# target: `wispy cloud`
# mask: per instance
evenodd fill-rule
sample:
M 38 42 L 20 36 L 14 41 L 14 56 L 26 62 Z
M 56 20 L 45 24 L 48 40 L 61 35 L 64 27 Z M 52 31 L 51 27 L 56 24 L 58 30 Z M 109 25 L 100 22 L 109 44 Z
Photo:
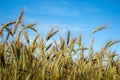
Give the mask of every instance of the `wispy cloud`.
M 102 10 L 103 9 L 92 7 L 89 7 L 85 8 L 85 11 L 90 12 L 101 12 Z
M 65 16 L 78 16 L 80 14 L 76 11 L 69 11 L 67 8 L 63 7 L 65 8 L 61 7 L 63 8 L 54 6 L 48 8 L 44 7 L 45 12 L 47 13 L 60 15 Z
M 69 4 L 66 1 L 59 2 L 59 4 L 50 4 L 50 3 L 45 3 L 40 5 L 36 5 L 36 7 L 32 6 L 31 7 L 28 7 L 26 8 L 28 10 L 29 13 L 33 13 L 33 14 L 44 14 L 45 15 L 45 14 L 51 14 L 51 15 L 59 15 L 59 16 L 78 16 L 79 15 L 79 12 L 77 10 L 74 10 L 72 9 L 68 6 Z M 59 4 L 61 4 L 59 5 Z M 62 6 L 61 6 L 62 5 Z

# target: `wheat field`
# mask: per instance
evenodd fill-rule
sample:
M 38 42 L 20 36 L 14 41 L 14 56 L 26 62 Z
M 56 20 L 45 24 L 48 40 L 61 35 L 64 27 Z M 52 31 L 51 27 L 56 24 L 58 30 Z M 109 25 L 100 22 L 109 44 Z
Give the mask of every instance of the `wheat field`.
M 55 40 L 53 42 L 49 42 L 49 41 L 52 37 L 60 31 L 52 27 L 47 33 L 45 38 L 41 38 L 39 35 L 39 32 L 33 27 L 37 24 L 35 23 L 27 24 L 23 24 L 22 22 L 22 18 L 24 11 L 21 11 L 20 15 L 16 21 L 11 21 L 7 23 L 2 25 L 0 28 L 0 39 L 2 39 L 0 43 L 0 80 L 120 80 L 120 59 L 116 52 L 113 52 L 108 48 L 115 44 L 120 42 L 119 40 L 113 41 L 111 40 L 106 43 L 98 52 L 94 52 L 93 43 L 94 45 L 94 39 L 92 40 L 90 45 L 88 46 L 90 47 L 85 47 L 84 43 L 82 41 L 82 35 L 79 36 L 75 38 L 71 39 L 70 31 L 68 31 L 67 36 L 66 38 L 60 38 L 59 42 Z M 34 36 L 34 40 L 32 41 L 30 40 L 29 35 L 27 32 L 28 28 L 29 29 L 37 34 Z M 91 34 L 93 34 L 107 27 L 101 26 L 93 30 Z M 73 55 L 77 55 L 77 56 L 76 60 L 73 59 Z M 5 37 L 3 33 L 7 34 Z M 84 51 L 88 50 L 88 52 L 87 53 Z M 23 40 L 22 36 L 24 37 L 24 42 Z M 11 27 L 13 28 L 11 30 L 10 26 Z M 84 55 L 87 54 L 87 56 Z

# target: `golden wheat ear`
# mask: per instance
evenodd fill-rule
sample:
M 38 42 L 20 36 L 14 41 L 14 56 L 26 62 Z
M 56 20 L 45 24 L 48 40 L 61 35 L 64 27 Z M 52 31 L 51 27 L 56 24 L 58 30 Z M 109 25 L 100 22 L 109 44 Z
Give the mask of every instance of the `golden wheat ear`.
M 32 43 L 32 45 L 36 45 L 35 44 L 39 36 L 39 34 L 37 34 Z
M 117 41 L 108 41 L 104 47 L 104 49 L 106 49 L 110 47 L 115 44 L 120 42 L 120 40 L 115 40 Z
M 64 49 L 65 41 L 61 36 L 60 41 L 60 45 L 61 43 L 60 48 L 61 50 Z
M 51 47 L 53 43 L 51 43 L 46 47 L 45 51 L 48 51 Z
M 115 44 L 119 42 L 120 42 L 120 40 L 115 40 L 117 41 L 113 41 L 107 46 L 110 47 Z
M 9 22 L 5 24 L 2 24 L 2 28 L 0 30 L 0 36 L 2 36 L 3 30 L 6 29 L 12 36 L 12 33 L 8 27 L 11 25 L 17 23 L 14 21 L 10 22 Z
M 69 46 L 71 46 L 75 44 L 76 40 L 76 38 L 73 38 L 70 43 Z
M 96 28 L 91 32 L 94 33 L 95 33 L 106 28 L 106 26 L 101 26 Z
M 109 41 L 108 41 L 104 47 L 104 49 L 107 49 L 108 47 L 112 42 L 111 40 Z
M 0 28 L 0 38 L 2 36 L 2 32 L 3 32 Z
M 37 33 L 38 35 L 38 31 L 33 27 L 38 23 L 32 23 L 28 25 L 26 25 L 22 24 L 23 28 L 22 27 L 23 31 L 25 29 L 30 29 Z
M 81 46 L 82 42 L 82 36 L 81 34 L 78 38 L 78 40 L 76 44 L 78 44 L 79 48 Z
M 23 31 L 23 35 L 27 43 L 29 43 L 29 39 L 27 33 L 28 32 Z
M 17 21 L 16 21 L 15 25 L 13 29 L 13 34 L 17 33 L 16 32 L 16 30 L 21 22 L 24 11 L 23 9 L 20 13 L 20 14 Z
M 54 28 L 51 28 L 49 32 L 47 33 L 46 38 L 47 41 L 60 30 L 57 30 L 53 32 Z
M 7 23 L 2 25 L 2 28 L 5 28 L 11 25 L 16 23 L 16 21 L 11 21 L 13 22 L 9 22 Z
M 70 40 L 70 31 L 68 31 L 67 38 L 67 46 L 69 44 Z

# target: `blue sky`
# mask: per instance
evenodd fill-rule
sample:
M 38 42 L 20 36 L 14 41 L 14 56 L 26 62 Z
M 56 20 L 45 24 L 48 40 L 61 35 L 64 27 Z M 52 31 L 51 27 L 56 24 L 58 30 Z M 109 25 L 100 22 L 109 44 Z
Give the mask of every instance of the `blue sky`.
M 68 30 L 70 30 L 72 34 L 72 37 L 78 36 L 81 34 L 83 34 L 83 42 L 87 39 L 89 39 L 86 43 L 87 46 L 89 44 L 92 37 L 93 38 L 95 38 L 95 46 L 94 46 L 96 50 L 99 50 L 107 41 L 112 40 L 119 40 L 120 38 L 120 0 L 0 0 L 0 24 L 2 24 L 12 20 L 16 20 L 18 15 L 23 8 L 25 12 L 23 18 L 23 23 L 27 23 L 36 22 L 39 24 L 36 27 L 39 31 L 42 37 L 45 36 L 45 35 L 52 25 L 53 28 L 53 26 L 60 30 L 59 34 L 57 35 L 56 36 L 57 39 L 61 36 L 65 37 Z M 89 38 L 87 38 L 93 29 L 102 25 L 106 25 L 107 27 L 105 30 L 98 32 L 95 34 L 94 34 Z M 115 45 L 112 48 L 113 52 L 115 50 L 118 52 L 120 52 L 120 43 Z M 33 35 L 32 33 L 28 33 L 32 36 L 31 37 L 32 39 Z

